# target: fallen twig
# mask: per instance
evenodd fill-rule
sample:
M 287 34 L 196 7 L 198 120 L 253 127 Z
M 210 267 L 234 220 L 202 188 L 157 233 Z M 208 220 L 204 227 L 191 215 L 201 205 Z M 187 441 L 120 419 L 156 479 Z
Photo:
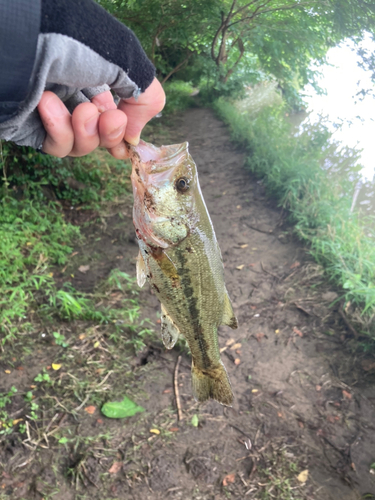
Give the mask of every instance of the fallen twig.
M 297 309 L 301 310 L 304 313 L 309 316 L 311 316 L 313 315 L 304 308 L 296 302 L 293 302 L 293 303 Z
M 245 225 L 251 229 L 252 229 L 261 233 L 271 235 L 273 233 L 274 229 L 265 231 L 266 230 L 262 230 L 256 227 L 251 225 L 246 222 Z
M 178 385 L 178 373 L 181 356 L 178 356 L 178 357 L 175 368 L 174 375 L 174 386 L 176 402 L 178 417 L 178 421 L 180 421 L 184 418 L 182 413 L 180 399 Z
M 251 437 L 243 431 L 238 427 L 233 424 L 229 423 L 228 425 L 233 428 L 239 432 L 251 441 Z
M 261 268 L 265 273 L 270 275 L 278 280 L 280 280 L 280 277 L 272 273 L 264 268 L 262 261 L 260 261 Z
M 339 307 L 339 313 L 342 318 L 344 321 L 347 327 L 351 332 L 354 335 L 355 339 L 358 339 L 359 335 L 357 331 L 355 329 L 351 324 L 347 318 L 343 310 L 343 306 L 342 305 L 340 309 Z

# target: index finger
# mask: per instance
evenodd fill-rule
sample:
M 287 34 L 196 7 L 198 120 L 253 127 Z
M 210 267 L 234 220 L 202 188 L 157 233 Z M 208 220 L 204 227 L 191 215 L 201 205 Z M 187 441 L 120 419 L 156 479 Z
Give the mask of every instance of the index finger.
M 99 94 L 98 94 L 91 99 L 91 102 L 96 105 L 97 109 L 101 113 L 108 110 L 118 109 L 115 103 L 112 95 L 110 91 L 106 91 Z

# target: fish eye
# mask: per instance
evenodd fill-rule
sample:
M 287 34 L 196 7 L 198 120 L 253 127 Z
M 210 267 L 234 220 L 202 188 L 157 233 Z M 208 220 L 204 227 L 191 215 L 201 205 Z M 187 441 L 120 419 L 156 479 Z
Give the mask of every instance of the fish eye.
M 178 191 L 182 192 L 186 192 L 189 188 L 189 184 L 187 179 L 183 177 L 177 180 L 175 184 Z

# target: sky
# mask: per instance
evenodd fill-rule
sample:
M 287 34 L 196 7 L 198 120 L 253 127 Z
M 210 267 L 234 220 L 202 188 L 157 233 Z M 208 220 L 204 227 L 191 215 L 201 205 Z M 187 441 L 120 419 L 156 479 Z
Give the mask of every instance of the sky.
M 309 115 L 308 120 L 317 121 L 320 115 L 328 116 L 330 122 L 344 121 L 342 127 L 334 132 L 334 138 L 346 146 L 359 148 L 363 150 L 360 162 L 363 166 L 362 174 L 365 179 L 372 180 L 375 174 L 375 97 L 367 96 L 361 101 L 356 95 L 361 88 L 374 88 L 369 74 L 358 66 L 357 62 L 359 58 L 354 50 L 354 42 L 347 41 L 329 50 L 327 56 L 327 64 L 318 69 L 323 74 L 318 80 L 320 87 L 326 90 L 326 95 L 317 95 L 312 86 L 307 86 L 304 90 L 305 97 L 308 107 L 307 111 Z M 368 36 L 361 45 L 375 53 L 375 42 Z

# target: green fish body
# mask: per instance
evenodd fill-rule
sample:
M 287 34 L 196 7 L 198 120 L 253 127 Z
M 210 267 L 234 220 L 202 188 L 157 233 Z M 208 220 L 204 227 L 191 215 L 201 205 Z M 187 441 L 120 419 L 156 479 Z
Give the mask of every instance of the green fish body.
M 218 326 L 224 324 L 234 328 L 238 326 L 225 285 L 222 258 L 215 234 L 200 188 L 195 164 L 188 152 L 188 143 L 157 148 L 141 141 L 139 146 L 130 148 L 132 163 L 132 182 L 134 198 L 133 218 L 140 250 L 137 262 L 137 278 L 139 286 L 149 281 L 162 305 L 161 326 L 164 345 L 171 350 L 181 333 L 186 338 L 192 355 L 192 379 L 193 393 L 196 400 L 202 402 L 211 398 L 225 405 L 232 406 L 233 395 L 228 376 L 220 357 L 217 332 Z

